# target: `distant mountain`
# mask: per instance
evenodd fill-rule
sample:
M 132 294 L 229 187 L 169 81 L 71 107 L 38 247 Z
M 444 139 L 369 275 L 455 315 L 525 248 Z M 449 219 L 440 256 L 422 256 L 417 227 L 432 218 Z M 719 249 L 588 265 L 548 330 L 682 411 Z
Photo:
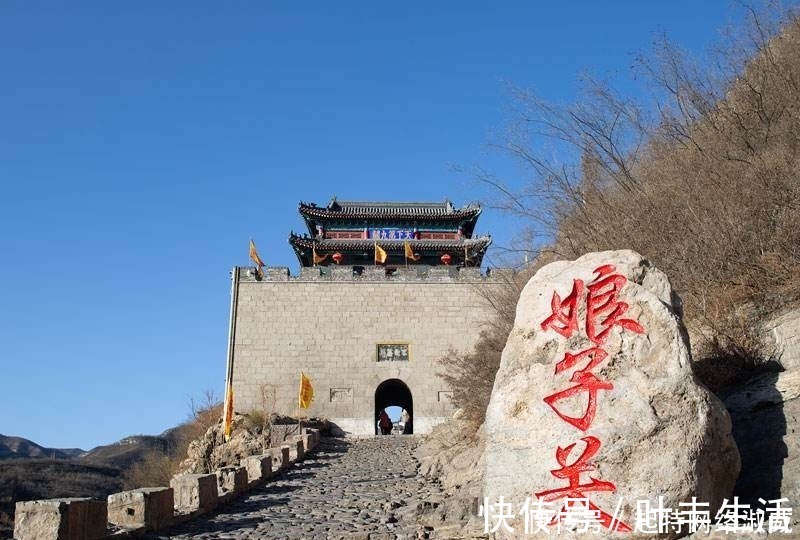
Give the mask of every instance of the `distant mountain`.
M 180 428 L 173 428 L 157 436 L 138 435 L 126 437 L 112 444 L 98 446 L 88 451 L 80 449 L 67 449 L 47 448 L 25 438 L 12 436 L 0 435 L 0 461 L 14 459 L 31 459 L 70 460 L 77 463 L 122 469 L 126 469 L 134 463 L 143 459 L 148 452 L 153 451 L 166 452 L 175 442 L 180 433 Z
M 171 440 L 163 436 L 151 436 L 137 435 L 124 438 L 117 442 L 107 445 L 99 446 L 77 457 L 77 462 L 93 465 L 114 467 L 123 470 L 128 468 L 133 464 L 143 459 L 147 453 L 152 451 L 167 452 L 172 444 Z
M 10 537 L 13 530 L 14 505 L 16 501 L 60 497 L 90 496 L 103 498 L 109 494 L 123 489 L 125 471 L 137 462 L 141 461 L 152 451 L 167 451 L 182 436 L 181 427 L 172 428 L 157 436 L 130 436 L 108 445 L 99 446 L 88 451 L 80 449 L 61 449 L 47 448 L 21 437 L 0 435 L 0 539 Z
M 0 434 L 0 460 L 6 459 L 29 458 L 67 459 L 79 457 L 86 452 L 81 449 L 63 449 L 47 448 L 21 437 L 7 436 Z

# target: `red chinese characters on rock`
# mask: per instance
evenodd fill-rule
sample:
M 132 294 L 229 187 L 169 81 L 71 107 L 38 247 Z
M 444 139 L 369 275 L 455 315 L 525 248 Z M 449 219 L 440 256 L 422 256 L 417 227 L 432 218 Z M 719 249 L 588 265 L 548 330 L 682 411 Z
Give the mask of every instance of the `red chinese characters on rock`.
M 575 278 L 571 293 L 563 299 L 554 291 L 551 303 L 552 314 L 541 323 L 541 329 L 546 330 L 551 329 L 569 339 L 578 328 L 578 303 L 583 296 L 583 291 L 587 288 L 586 309 L 586 334 L 591 341 L 599 345 L 604 344 L 613 325 L 618 325 L 625 329 L 638 333 L 644 333 L 643 327 L 636 321 L 622 318 L 629 308 L 627 303 L 619 301 L 619 293 L 627 280 L 622 274 L 614 274 L 615 269 L 614 265 L 603 265 L 594 270 L 595 279 L 586 286 L 582 280 Z
M 644 328 L 637 322 L 631 319 L 623 319 L 622 315 L 626 313 L 629 307 L 627 303 L 619 301 L 619 294 L 627 279 L 622 275 L 613 273 L 616 268 L 612 265 L 605 265 L 593 270 L 597 277 L 588 285 L 586 323 L 586 332 L 589 339 L 599 345 L 604 344 L 613 325 L 618 325 L 624 329 L 640 334 L 644 333 Z
M 573 288 L 570 294 L 562 301 L 557 292 L 554 292 L 551 303 L 552 314 L 540 324 L 543 330 L 550 328 L 554 330 L 566 338 L 570 338 L 574 332 L 578 329 L 578 312 L 577 305 L 579 300 L 583 295 L 584 285 L 583 281 L 575 279 L 573 283 Z
M 551 474 L 557 478 L 568 480 L 568 486 L 561 488 L 539 492 L 535 494 L 538 499 L 545 501 L 552 501 L 566 498 L 573 499 L 588 499 L 587 493 L 594 492 L 613 492 L 617 489 L 613 483 L 600 480 L 590 477 L 591 482 L 580 484 L 580 474 L 594 470 L 595 466 L 589 461 L 601 446 L 600 440 L 595 437 L 588 436 L 581 439 L 585 444 L 585 449 L 573 463 L 567 465 L 567 459 L 577 443 L 573 443 L 564 448 L 559 447 L 556 452 L 556 458 L 561 468 L 551 471 Z M 597 507 L 593 502 L 589 501 L 588 508 L 598 513 L 600 523 L 608 529 L 621 532 L 631 532 L 631 527 Z M 551 523 L 555 523 L 566 507 L 568 503 L 565 503 L 565 507 L 555 515 Z
M 613 390 L 613 384 L 597 377 L 590 370 L 606 358 L 607 354 L 604 350 L 597 348 L 591 348 L 576 354 L 566 353 L 564 359 L 556 365 L 556 375 L 572 366 L 579 360 L 586 356 L 590 356 L 592 360 L 581 370 L 575 371 L 570 379 L 575 385 L 544 398 L 545 403 L 547 403 L 561 419 L 571 424 L 582 431 L 586 431 L 590 426 L 595 416 L 597 407 L 597 395 L 600 390 Z M 555 404 L 560 401 L 571 397 L 581 392 L 588 392 L 588 402 L 586 410 L 582 417 L 571 417 L 561 412 Z
M 566 352 L 564 358 L 555 365 L 555 376 L 581 365 L 580 369 L 574 371 L 569 380 L 574 385 L 545 397 L 544 402 L 564 421 L 584 432 L 590 428 L 597 412 L 599 391 L 613 391 L 613 383 L 597 376 L 592 370 L 606 360 L 608 353 L 601 347 L 607 340 L 612 329 L 616 326 L 634 333 L 642 334 L 646 331 L 637 321 L 623 317 L 629 308 L 628 304 L 620 300 L 620 293 L 627 280 L 623 275 L 616 273 L 616 268 L 609 264 L 594 269 L 594 278 L 588 285 L 579 279 L 573 280 L 572 291 L 563 299 L 554 291 L 551 303 L 551 313 L 540 325 L 543 330 L 552 330 L 566 338 L 571 338 L 579 329 L 579 308 L 585 292 L 586 310 L 585 324 L 586 338 L 595 345 L 577 353 Z M 587 494 L 595 492 L 616 492 L 616 486 L 611 482 L 589 476 L 590 481 L 581 483 L 580 475 L 597 469 L 590 461 L 600 448 L 602 442 L 595 437 L 587 436 L 581 439 L 585 444 L 585 449 L 577 459 L 568 465 L 567 461 L 577 442 L 556 450 L 556 459 L 560 467 L 551 471 L 551 475 L 569 482 L 565 487 L 536 493 L 536 497 L 547 502 L 563 498 L 588 500 Z M 583 392 L 588 395 L 586 408 L 581 416 L 571 416 L 564 413 L 558 408 L 558 403 Z M 600 523 L 608 529 L 621 532 L 631 532 L 631 527 L 600 509 L 589 500 L 589 509 L 598 512 Z M 553 518 L 553 523 L 557 522 L 562 511 Z

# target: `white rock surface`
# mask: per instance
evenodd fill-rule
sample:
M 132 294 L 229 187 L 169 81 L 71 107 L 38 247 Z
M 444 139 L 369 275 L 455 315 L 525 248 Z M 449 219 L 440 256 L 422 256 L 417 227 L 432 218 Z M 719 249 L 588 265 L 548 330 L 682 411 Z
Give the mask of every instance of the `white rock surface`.
M 525 286 L 517 307 L 515 325 L 503 353 L 486 419 L 486 470 L 483 495 L 492 503 L 500 498 L 513 502 L 515 514 L 527 496 L 568 486 L 568 478 L 557 478 L 550 472 L 559 469 L 555 450 L 575 444 L 564 463 L 571 466 L 588 446 L 580 439 L 594 436 L 602 444 L 590 461 L 595 467 L 579 475 L 581 485 L 595 479 L 614 483 L 617 493 L 585 491 L 585 496 L 607 513 L 613 515 L 618 501 L 622 499 L 622 521 L 633 527 L 637 500 L 656 500 L 663 495 L 665 505 L 674 507 L 694 497 L 710 504 L 712 513 L 732 492 L 740 467 L 739 456 L 731 434 L 730 418 L 721 402 L 694 379 L 679 302 L 666 276 L 638 254 L 629 250 L 588 254 L 574 261 L 555 262 L 542 268 Z M 587 286 L 596 278 L 595 270 L 610 263 L 626 279 L 617 298 L 630 306 L 618 319 L 631 319 L 632 323 L 614 325 L 603 344 L 593 343 L 587 336 L 586 289 L 577 305 L 577 328 L 569 338 L 541 325 L 553 312 L 551 305 L 554 291 L 565 302 L 577 278 Z M 575 353 L 596 346 L 609 355 L 588 372 L 614 385 L 612 389 L 597 391 L 597 412 L 585 432 L 562 419 L 543 399 L 578 384 L 569 378 L 586 366 L 588 358 L 555 375 L 555 366 L 568 352 Z M 587 392 L 553 403 L 564 415 L 580 418 L 587 409 Z M 524 535 L 522 519 L 518 516 L 513 534 L 498 531 L 500 537 L 548 538 L 543 533 Z M 599 537 L 653 538 L 653 535 L 605 533 Z M 610 290 L 608 285 L 594 294 Z M 558 538 L 576 536 L 563 533 Z
M 800 309 L 793 309 L 779 314 L 771 319 L 764 325 L 770 343 L 774 348 L 775 355 L 785 370 L 790 371 L 797 371 L 800 366 Z

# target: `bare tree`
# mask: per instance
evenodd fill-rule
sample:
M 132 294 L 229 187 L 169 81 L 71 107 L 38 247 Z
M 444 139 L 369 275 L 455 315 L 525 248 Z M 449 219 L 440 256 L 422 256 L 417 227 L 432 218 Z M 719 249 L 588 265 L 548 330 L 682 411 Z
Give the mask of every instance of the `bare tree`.
M 759 13 L 749 8 L 746 30 L 732 33 L 713 55 L 703 61 L 691 61 L 667 39 L 661 39 L 650 52 L 639 56 L 637 71 L 648 79 L 649 96 L 635 100 L 623 97 L 595 79 L 587 79 L 580 102 L 568 107 L 553 106 L 529 91 L 515 90 L 516 117 L 497 146 L 523 164 L 529 176 L 524 186 L 514 189 L 480 169 L 478 179 L 492 187 L 497 195 L 495 205 L 539 228 L 553 240 L 541 250 L 545 256 L 571 258 L 593 250 L 632 248 L 646 255 L 666 271 L 685 301 L 688 325 L 704 337 L 709 354 L 722 349 L 740 354 L 753 354 L 755 322 L 770 311 L 800 297 L 800 212 L 797 156 L 800 119 L 800 21 L 792 11 L 773 10 Z

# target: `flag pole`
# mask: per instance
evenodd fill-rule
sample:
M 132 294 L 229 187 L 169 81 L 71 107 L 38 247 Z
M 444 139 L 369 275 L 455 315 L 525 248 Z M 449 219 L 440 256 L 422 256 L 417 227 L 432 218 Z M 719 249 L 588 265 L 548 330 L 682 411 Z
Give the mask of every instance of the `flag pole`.
M 238 306 L 239 270 L 238 266 L 234 266 L 231 275 L 231 302 L 229 316 L 229 328 L 227 352 L 227 365 L 226 374 L 225 395 L 223 409 L 223 429 L 227 430 L 227 421 L 232 424 L 233 408 L 233 391 L 232 384 L 233 380 L 234 358 L 234 350 L 236 323 L 236 309 Z M 232 411 L 228 419 L 228 411 Z
M 300 379 L 300 383 L 298 395 L 298 431 L 299 429 L 298 435 L 302 437 L 303 432 L 302 431 L 302 412 L 300 400 L 302 395 L 303 389 L 303 373 L 301 370 Z

